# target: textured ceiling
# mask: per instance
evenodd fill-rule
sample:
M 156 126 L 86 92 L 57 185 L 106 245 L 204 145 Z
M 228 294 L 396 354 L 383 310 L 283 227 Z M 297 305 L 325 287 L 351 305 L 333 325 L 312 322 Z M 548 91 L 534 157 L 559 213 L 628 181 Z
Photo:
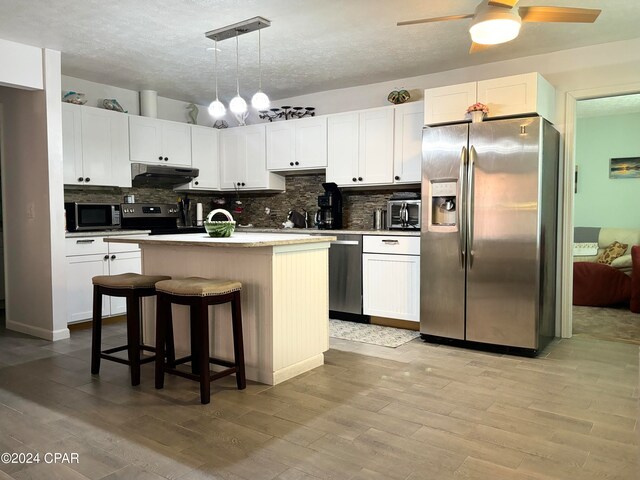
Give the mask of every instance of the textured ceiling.
M 473 0 L 183 0 L 0 0 L 0 38 L 61 50 L 64 74 L 130 89 L 153 89 L 167 97 L 209 103 L 213 94 L 213 52 L 205 50 L 213 43 L 204 37 L 204 32 L 259 15 L 272 20 L 272 26 L 263 31 L 263 88 L 273 99 L 430 73 L 482 63 L 638 37 L 639 0 L 521 0 L 521 5 L 551 5 L 602 8 L 603 13 L 594 25 L 562 24 L 526 24 L 516 41 L 473 55 L 469 55 L 468 20 L 463 20 L 396 28 L 396 21 L 473 12 L 477 2 Z M 257 88 L 257 37 L 255 33 L 240 37 L 241 92 L 248 98 Z M 220 97 L 227 101 L 235 91 L 235 45 L 232 39 L 219 44 Z
M 577 103 L 577 115 L 579 118 L 614 115 L 620 115 L 636 113 L 640 113 L 640 94 L 628 95 L 582 100 Z

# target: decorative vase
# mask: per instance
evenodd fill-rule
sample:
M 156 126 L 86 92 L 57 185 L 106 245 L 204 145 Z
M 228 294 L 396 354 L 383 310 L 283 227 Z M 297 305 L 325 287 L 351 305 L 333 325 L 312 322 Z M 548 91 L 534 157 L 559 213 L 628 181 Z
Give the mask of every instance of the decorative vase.
M 478 123 L 483 121 L 484 117 L 484 112 L 480 111 L 472 111 L 471 113 L 470 111 L 471 119 L 472 123 Z

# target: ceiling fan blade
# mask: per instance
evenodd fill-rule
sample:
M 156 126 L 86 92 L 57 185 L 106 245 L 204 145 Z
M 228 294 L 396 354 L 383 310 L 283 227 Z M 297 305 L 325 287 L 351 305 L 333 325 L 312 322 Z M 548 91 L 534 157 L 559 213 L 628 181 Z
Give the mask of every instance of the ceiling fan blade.
M 512 8 L 517 4 L 519 0 L 491 0 L 487 3 L 491 6 L 494 6 L 508 8 Z
M 423 19 L 413 20 L 398 22 L 396 26 L 404 26 L 418 24 L 435 22 L 462 19 L 471 18 L 475 15 L 471 14 L 464 15 L 455 15 L 439 17 Z
M 469 54 L 477 53 L 481 51 L 483 51 L 493 46 L 494 45 L 477 44 L 479 43 L 472 42 L 469 52 Z
M 558 22 L 581 23 L 593 23 L 602 11 L 598 9 L 592 9 L 565 7 L 530 6 L 532 7 L 519 7 L 519 14 L 523 22 Z

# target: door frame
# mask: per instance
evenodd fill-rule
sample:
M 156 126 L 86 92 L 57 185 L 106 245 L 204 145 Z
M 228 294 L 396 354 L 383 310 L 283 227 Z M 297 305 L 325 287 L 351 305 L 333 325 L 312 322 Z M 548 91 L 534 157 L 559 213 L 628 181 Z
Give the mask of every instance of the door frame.
M 640 83 L 629 83 L 567 92 L 565 106 L 564 173 L 561 177 L 562 185 L 562 228 L 561 303 L 560 307 L 561 321 L 561 338 L 568 338 L 572 336 L 573 262 L 573 238 L 574 223 L 573 218 L 575 195 L 575 170 L 577 102 L 583 100 L 640 93 Z

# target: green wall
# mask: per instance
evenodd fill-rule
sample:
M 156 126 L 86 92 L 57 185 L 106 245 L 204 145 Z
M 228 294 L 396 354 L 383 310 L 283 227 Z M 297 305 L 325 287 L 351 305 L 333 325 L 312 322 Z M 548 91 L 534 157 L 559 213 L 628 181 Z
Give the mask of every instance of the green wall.
M 620 115 L 578 118 L 576 136 L 576 163 L 578 167 L 578 190 L 575 196 L 574 217 L 574 227 L 611 227 L 640 229 L 640 178 L 616 179 L 609 179 L 609 158 L 640 157 L 640 113 Z

